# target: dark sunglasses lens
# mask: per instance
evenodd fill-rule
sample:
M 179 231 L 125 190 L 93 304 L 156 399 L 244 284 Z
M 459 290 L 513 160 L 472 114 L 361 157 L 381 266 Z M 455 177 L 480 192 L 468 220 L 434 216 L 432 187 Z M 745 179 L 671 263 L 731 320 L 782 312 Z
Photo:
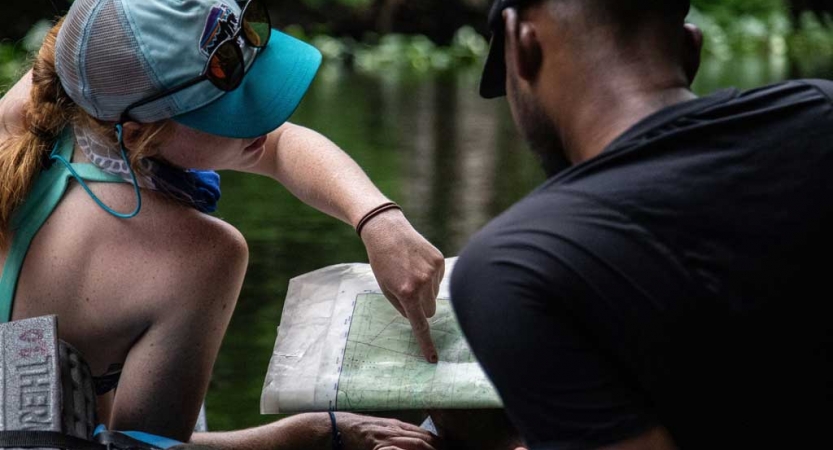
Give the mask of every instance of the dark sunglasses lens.
M 207 76 L 212 83 L 221 90 L 230 91 L 238 87 L 244 75 L 244 65 L 242 55 L 238 46 L 233 41 L 226 41 L 214 52 L 209 63 L 209 67 L 207 72 Z
M 261 1 L 254 0 L 248 6 L 243 17 L 242 25 L 243 33 L 247 42 L 252 46 L 258 48 L 262 48 L 267 45 L 271 35 L 271 24 L 268 11 Z

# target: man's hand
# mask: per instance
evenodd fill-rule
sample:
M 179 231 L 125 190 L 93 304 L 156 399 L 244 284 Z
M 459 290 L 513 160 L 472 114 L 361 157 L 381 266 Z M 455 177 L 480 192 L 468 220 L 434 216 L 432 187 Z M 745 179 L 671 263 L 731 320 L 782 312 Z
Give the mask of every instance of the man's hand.
M 337 413 L 337 423 L 341 433 L 345 449 L 392 450 L 435 450 L 440 448 L 440 439 L 426 430 L 414 425 L 392 419 L 378 418 L 345 413 Z
M 409 320 L 422 353 L 429 362 L 434 363 L 438 362 L 438 354 L 431 338 L 428 319 L 436 313 L 436 300 L 445 270 L 443 255 L 414 229 L 399 210 L 391 210 L 380 214 L 369 221 L 362 231 L 362 239 L 366 247 L 371 266 L 383 293 L 398 311 Z

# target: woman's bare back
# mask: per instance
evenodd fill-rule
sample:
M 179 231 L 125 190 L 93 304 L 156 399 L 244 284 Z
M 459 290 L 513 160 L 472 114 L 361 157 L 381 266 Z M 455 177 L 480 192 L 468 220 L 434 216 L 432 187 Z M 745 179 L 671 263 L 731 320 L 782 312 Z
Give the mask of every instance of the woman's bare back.
M 247 262 L 247 247 L 239 232 L 226 223 L 168 199 L 157 193 L 143 191 L 143 210 L 136 218 L 128 220 L 115 218 L 99 208 L 76 183 L 72 183 L 63 199 L 33 240 L 22 269 L 14 302 L 12 320 L 51 314 L 58 315 L 60 337 L 80 350 L 90 363 L 94 376 L 104 375 L 113 364 L 124 364 L 117 396 L 100 399 L 100 420 L 118 429 L 139 429 L 185 440 L 190 435 L 220 344 L 240 290 Z M 119 211 L 129 211 L 135 207 L 135 197 L 129 184 L 92 183 L 91 188 L 106 204 Z

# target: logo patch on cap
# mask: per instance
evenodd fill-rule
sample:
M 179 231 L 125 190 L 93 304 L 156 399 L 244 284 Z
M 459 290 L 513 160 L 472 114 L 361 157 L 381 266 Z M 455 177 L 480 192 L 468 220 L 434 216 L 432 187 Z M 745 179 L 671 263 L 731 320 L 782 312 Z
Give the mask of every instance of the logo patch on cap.
M 218 45 L 229 39 L 235 32 L 238 26 L 238 18 L 229 6 L 220 3 L 211 8 L 200 42 L 200 49 L 203 54 L 208 57 Z

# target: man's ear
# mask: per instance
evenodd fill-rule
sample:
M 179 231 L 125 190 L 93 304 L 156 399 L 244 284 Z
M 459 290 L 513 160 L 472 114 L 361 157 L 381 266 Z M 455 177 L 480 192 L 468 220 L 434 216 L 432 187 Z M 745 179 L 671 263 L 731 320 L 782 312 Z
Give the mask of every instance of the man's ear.
M 700 66 L 701 60 L 701 54 L 703 43 L 703 33 L 695 24 L 685 23 L 684 28 L 685 40 L 683 54 L 683 66 L 687 76 L 689 85 L 693 83 Z
M 541 46 L 534 25 L 530 22 L 520 20 L 517 10 L 513 8 L 509 8 L 504 11 L 505 32 L 507 59 L 507 65 L 511 65 L 517 76 L 528 83 L 534 83 L 541 71 L 543 55 Z

